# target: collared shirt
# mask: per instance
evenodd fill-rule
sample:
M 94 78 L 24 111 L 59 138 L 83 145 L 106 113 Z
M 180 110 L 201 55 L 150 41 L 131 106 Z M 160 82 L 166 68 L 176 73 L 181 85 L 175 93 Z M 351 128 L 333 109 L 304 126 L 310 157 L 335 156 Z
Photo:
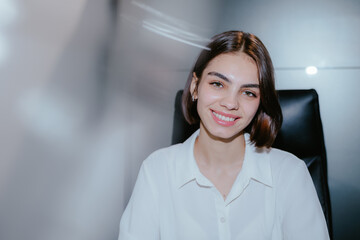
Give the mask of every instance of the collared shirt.
M 234 183 L 230 192 L 225 200 L 212 183 L 200 171 L 194 157 L 194 142 L 199 133 L 199 129 L 184 143 L 171 146 L 154 152 L 143 162 L 131 197 L 121 219 L 119 240 L 263 240 L 267 239 L 304 240 L 318 240 L 329 239 L 325 219 L 310 175 L 304 162 L 291 154 L 277 149 L 257 148 L 249 142 L 249 134 L 245 134 L 246 145 L 243 166 Z

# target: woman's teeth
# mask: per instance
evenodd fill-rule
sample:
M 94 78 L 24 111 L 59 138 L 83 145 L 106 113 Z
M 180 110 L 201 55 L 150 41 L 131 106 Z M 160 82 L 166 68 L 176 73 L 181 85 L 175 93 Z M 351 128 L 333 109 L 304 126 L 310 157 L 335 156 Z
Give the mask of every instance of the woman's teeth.
M 226 117 L 215 112 L 212 113 L 218 118 L 224 121 L 228 121 L 228 122 L 236 120 L 234 119 L 236 118 Z

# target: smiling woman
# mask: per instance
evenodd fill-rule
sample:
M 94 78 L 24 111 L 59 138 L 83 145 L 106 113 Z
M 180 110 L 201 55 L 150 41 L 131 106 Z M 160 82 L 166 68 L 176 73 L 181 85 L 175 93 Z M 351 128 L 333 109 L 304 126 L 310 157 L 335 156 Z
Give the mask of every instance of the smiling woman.
M 239 72 L 242 65 L 241 74 L 252 74 L 252 80 L 256 78 L 255 85 L 259 88 L 260 106 L 256 115 L 252 122 L 257 124 L 251 124 L 246 127 L 245 132 L 251 132 L 250 137 L 252 142 L 258 147 L 266 146 L 270 147 L 275 138 L 277 133 L 280 128 L 282 121 L 281 109 L 278 103 L 277 96 L 275 89 L 273 67 L 271 59 L 267 50 L 261 41 L 255 35 L 238 31 L 230 31 L 218 35 L 214 37 L 212 42 L 208 46 L 212 51 L 202 51 L 191 73 L 185 86 L 184 93 L 182 100 L 183 104 L 184 115 L 186 119 L 190 124 L 197 123 L 200 119 L 198 114 L 197 103 L 192 101 L 192 95 L 190 90 L 194 75 L 201 80 L 205 69 L 211 66 L 213 62 L 221 61 L 224 55 L 241 55 L 246 64 L 235 65 Z M 215 72 L 212 74 L 229 83 L 229 78 L 222 73 Z M 254 83 L 246 83 L 246 80 L 243 87 L 249 87 L 254 86 Z
M 245 54 L 241 52 L 239 53 L 233 53 L 221 54 L 210 61 L 203 72 L 201 82 L 194 73 L 190 87 L 190 92 L 194 99 L 197 99 L 197 112 L 200 118 L 200 129 L 208 129 L 199 132 L 209 132 L 214 136 L 226 139 L 235 137 L 247 127 L 254 117 L 259 107 L 260 97 L 259 83 L 256 64 Z
M 302 239 L 329 239 L 325 219 L 311 178 L 304 162 L 291 154 L 271 147 L 282 122 L 281 112 L 274 86 L 273 68 L 269 54 L 260 40 L 254 35 L 238 31 L 230 31 L 215 36 L 206 48 L 210 50 L 203 50 L 190 74 L 184 90 L 183 99 L 183 113 L 189 123 L 200 122 L 200 129 L 183 143 L 159 150 L 150 155 L 143 163 L 131 198 L 121 220 L 119 240 L 155 240 L 194 239 L 198 240 L 263 239 L 284 239 L 289 240 Z

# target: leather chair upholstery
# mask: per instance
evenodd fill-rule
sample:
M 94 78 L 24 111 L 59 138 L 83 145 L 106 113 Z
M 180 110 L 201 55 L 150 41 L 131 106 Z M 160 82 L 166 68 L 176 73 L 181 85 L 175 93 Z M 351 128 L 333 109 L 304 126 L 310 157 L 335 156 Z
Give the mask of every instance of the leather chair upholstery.
M 332 224 L 330 198 L 329 193 L 327 171 L 327 162 L 325 146 L 322 126 L 319 109 L 318 95 L 314 89 L 308 90 L 278 90 L 279 100 L 282 109 L 283 117 L 283 123 L 281 128 L 273 145 L 275 147 L 292 153 L 305 162 L 308 168 L 314 183 L 320 202 L 322 206 L 327 223 L 330 236 L 332 239 Z M 189 125 L 186 121 L 182 113 L 181 103 L 182 89 L 176 94 L 172 139 L 172 144 L 180 143 L 186 140 L 195 130 L 199 128 L 199 124 Z

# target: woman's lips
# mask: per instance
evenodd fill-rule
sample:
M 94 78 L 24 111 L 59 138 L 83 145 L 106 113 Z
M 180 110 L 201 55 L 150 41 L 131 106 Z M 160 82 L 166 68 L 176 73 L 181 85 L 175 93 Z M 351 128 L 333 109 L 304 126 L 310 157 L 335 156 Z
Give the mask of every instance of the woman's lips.
M 229 114 L 228 114 L 221 112 L 212 110 L 211 109 L 213 118 L 219 125 L 226 126 L 231 126 L 235 124 L 237 119 L 241 118 L 240 117 L 235 115 Z

